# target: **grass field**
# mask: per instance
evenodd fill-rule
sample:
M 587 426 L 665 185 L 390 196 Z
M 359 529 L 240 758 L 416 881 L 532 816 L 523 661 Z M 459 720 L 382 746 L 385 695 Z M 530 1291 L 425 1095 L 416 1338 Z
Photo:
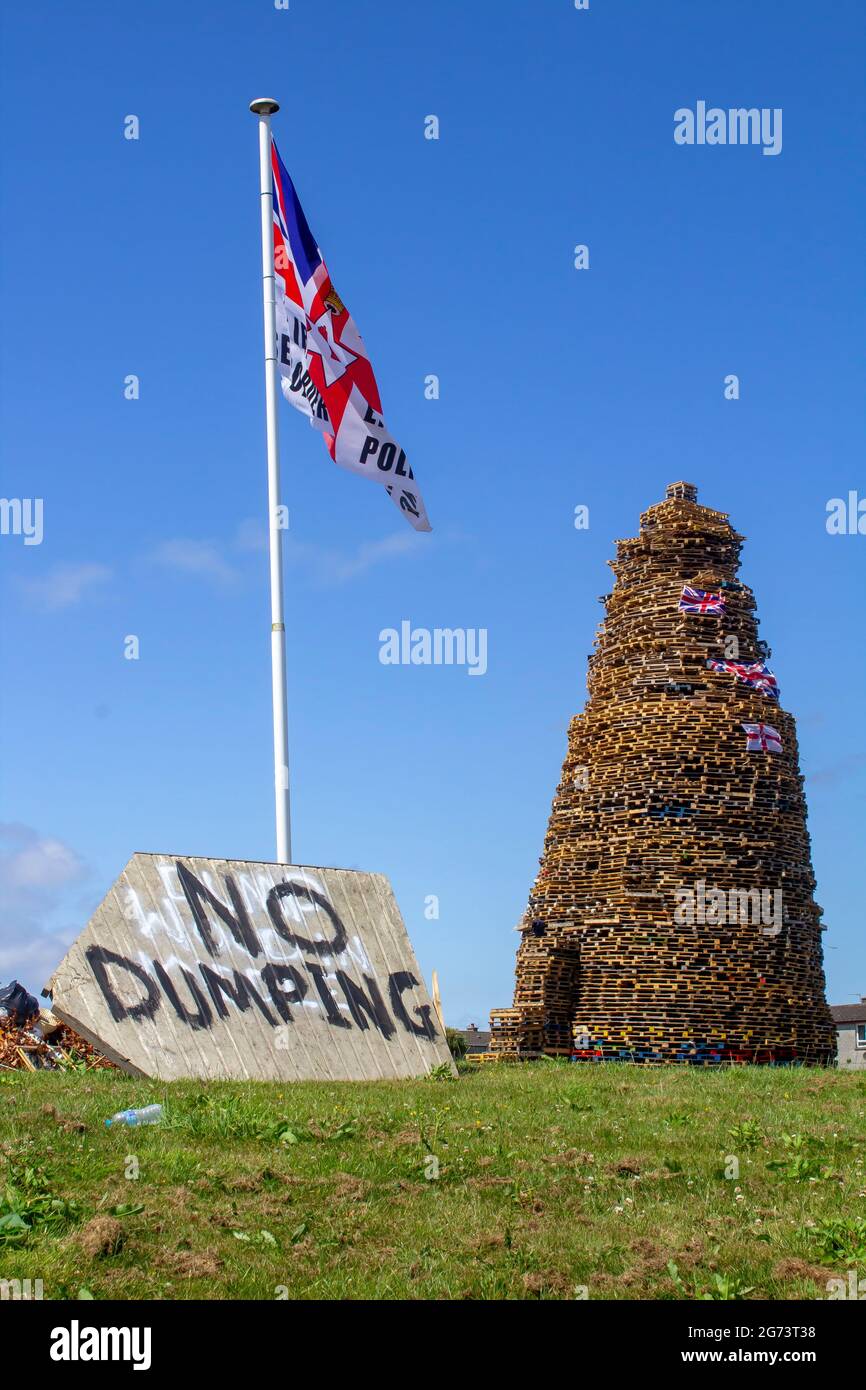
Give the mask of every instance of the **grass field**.
M 866 1078 L 820 1070 L 740 1068 L 716 1071 L 538 1063 L 521 1067 L 483 1066 L 452 1080 L 333 1084 L 149 1083 L 113 1074 L 4 1073 L 0 1078 L 0 1279 L 42 1279 L 44 1298 L 563 1299 L 828 1298 L 827 1280 L 853 1269 L 866 1279 Z M 149 1129 L 104 1129 L 103 1119 L 118 1109 L 158 1100 L 166 1106 L 165 1122 Z

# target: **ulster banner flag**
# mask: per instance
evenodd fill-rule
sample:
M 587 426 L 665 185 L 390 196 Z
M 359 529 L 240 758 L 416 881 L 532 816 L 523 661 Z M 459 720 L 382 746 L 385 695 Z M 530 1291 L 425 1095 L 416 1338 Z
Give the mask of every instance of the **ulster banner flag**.
M 381 483 L 417 531 L 431 530 L 424 505 L 404 452 L 385 428 L 375 377 L 362 340 L 353 321 L 332 284 L 321 253 L 313 237 L 287 171 L 272 140 L 275 287 L 278 367 L 284 396 L 324 434 L 326 446 L 335 464 Z

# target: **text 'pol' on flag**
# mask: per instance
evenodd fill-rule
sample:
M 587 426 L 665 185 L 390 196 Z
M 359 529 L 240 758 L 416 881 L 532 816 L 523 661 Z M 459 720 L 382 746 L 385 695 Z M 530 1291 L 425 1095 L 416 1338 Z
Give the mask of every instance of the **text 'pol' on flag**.
M 324 434 L 326 446 L 335 464 L 380 483 L 417 531 L 431 530 L 422 498 L 403 450 L 385 428 L 375 376 L 363 342 L 353 320 L 333 286 L 322 255 L 311 232 L 290 177 L 272 139 L 271 144 L 277 355 L 283 395 Z

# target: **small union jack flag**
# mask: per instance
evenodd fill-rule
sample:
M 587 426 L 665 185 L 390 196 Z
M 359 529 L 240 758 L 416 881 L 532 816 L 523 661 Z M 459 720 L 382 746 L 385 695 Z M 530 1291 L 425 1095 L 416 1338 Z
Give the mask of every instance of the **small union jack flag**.
M 777 701 L 780 699 L 780 691 L 775 674 L 768 668 L 764 662 L 740 663 L 728 660 L 708 660 L 706 664 L 709 669 L 728 672 L 748 686 Z
M 684 586 L 678 605 L 679 612 L 703 614 L 707 613 L 721 615 L 725 613 L 725 600 L 722 595 L 700 590 L 689 586 Z
M 782 743 L 780 733 L 770 725 L 763 724 L 743 723 L 742 727 L 747 735 L 747 751 L 764 751 L 776 753 L 782 753 Z

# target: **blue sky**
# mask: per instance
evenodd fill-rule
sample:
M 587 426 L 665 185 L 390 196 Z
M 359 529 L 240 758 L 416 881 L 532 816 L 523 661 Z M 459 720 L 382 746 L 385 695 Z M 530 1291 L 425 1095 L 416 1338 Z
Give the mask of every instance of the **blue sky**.
M 368 343 L 390 429 L 408 451 L 435 527 L 414 537 L 380 490 L 337 470 L 299 414 L 282 407 L 283 497 L 291 516 L 286 583 L 295 860 L 382 871 L 391 877 L 425 975 L 437 967 L 449 1020 L 465 1024 L 510 1001 L 516 936 L 565 750 L 567 721 L 585 700 L 585 671 L 615 548 L 672 479 L 687 478 L 748 537 L 743 562 L 787 706 L 798 720 L 832 1002 L 866 995 L 861 851 L 864 792 L 862 589 L 866 537 L 827 535 L 826 501 L 866 485 L 863 470 L 863 71 L 866 13 L 858 0 L 823 6 L 802 0 L 594 0 L 581 12 L 568 0 L 443 0 L 432 6 L 329 0 L 131 6 L 7 6 L 2 45 L 2 495 L 44 498 L 44 543 L 3 535 L 2 813 L 7 902 L 0 930 L 0 979 L 16 974 L 36 990 L 134 850 L 267 859 L 273 855 L 267 558 L 259 543 L 265 504 L 256 128 L 246 104 L 261 93 L 282 101 L 274 132 L 334 279 Z M 407 619 L 417 626 L 487 628 L 489 671 L 380 665 L 378 633 Z M 783 108 L 783 151 L 674 144 L 674 110 L 697 104 Z M 575 244 L 590 246 L 590 270 L 573 269 Z M 140 376 L 140 400 L 123 399 L 126 374 Z M 740 400 L 723 399 L 726 374 L 740 376 Z M 589 531 L 573 529 L 576 505 L 590 507 Z M 140 660 L 123 659 L 126 635 L 140 638 Z M 428 114 L 440 118 L 440 140 L 423 139 Z M 441 377 L 440 399 L 423 397 L 428 374 Z M 139 141 L 122 136 L 128 114 L 140 118 Z M 439 920 L 424 918 L 426 896 L 439 896 Z

